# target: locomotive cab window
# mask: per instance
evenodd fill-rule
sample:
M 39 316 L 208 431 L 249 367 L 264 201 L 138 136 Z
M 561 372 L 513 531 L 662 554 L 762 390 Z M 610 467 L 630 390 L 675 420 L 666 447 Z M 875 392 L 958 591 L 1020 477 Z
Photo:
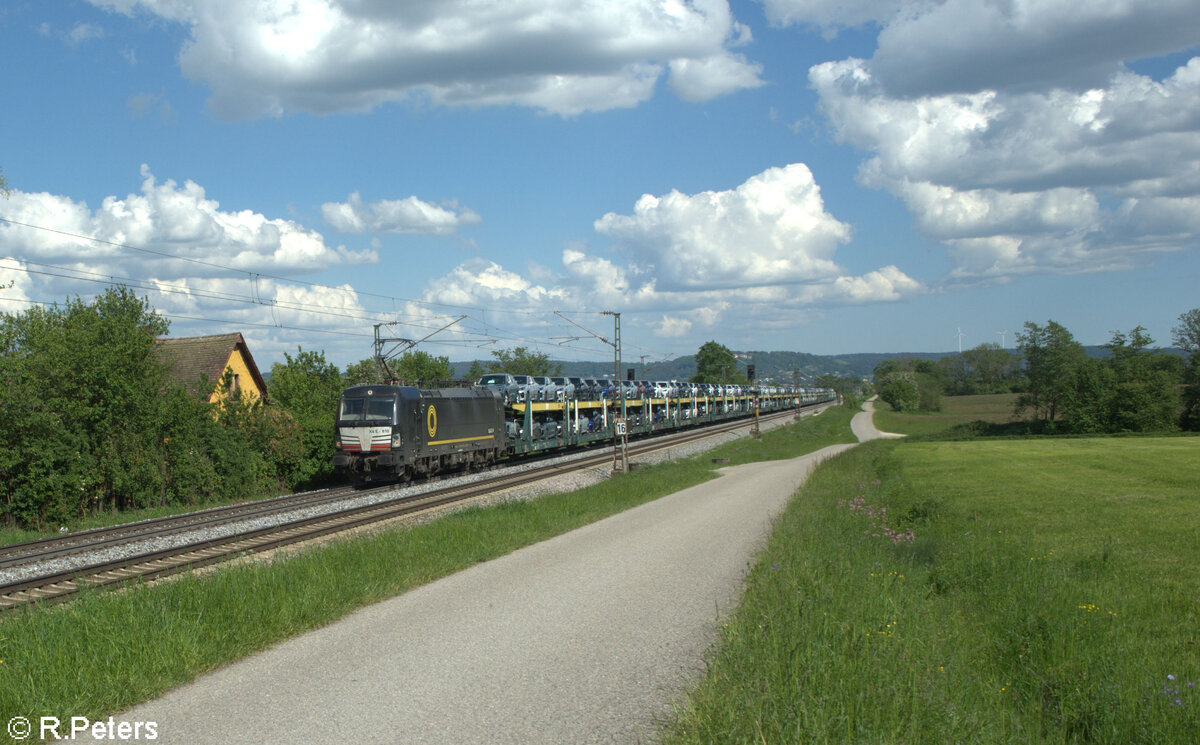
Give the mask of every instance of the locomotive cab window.
M 394 416 L 394 398 L 389 397 L 381 398 L 343 398 L 341 404 L 339 415 L 339 421 L 391 422 Z

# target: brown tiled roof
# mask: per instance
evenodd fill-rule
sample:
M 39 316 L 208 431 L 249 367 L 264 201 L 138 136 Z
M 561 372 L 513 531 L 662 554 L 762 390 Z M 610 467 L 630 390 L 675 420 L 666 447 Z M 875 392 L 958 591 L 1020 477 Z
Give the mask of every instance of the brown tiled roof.
M 174 338 L 164 337 L 156 339 L 156 352 L 166 365 L 172 377 L 191 388 L 203 376 L 212 385 L 218 384 L 234 351 L 239 348 L 259 391 L 265 399 L 267 387 L 241 333 L 218 335 Z

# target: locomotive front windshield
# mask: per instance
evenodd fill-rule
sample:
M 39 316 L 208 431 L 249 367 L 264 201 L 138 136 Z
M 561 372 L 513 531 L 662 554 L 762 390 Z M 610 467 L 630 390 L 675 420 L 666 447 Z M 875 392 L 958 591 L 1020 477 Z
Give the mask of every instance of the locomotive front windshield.
M 389 423 L 393 421 L 395 399 L 391 397 L 376 398 L 372 397 L 342 397 L 339 413 L 339 421 L 346 422 L 370 422 Z

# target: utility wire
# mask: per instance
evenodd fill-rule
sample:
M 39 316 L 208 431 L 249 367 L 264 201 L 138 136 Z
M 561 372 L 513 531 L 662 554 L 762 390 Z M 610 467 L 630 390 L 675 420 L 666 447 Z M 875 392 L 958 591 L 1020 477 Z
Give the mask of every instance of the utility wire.
M 131 284 L 137 288 L 162 294 L 176 293 L 200 298 L 270 306 L 274 318 L 274 308 L 374 322 L 384 316 L 384 311 L 364 311 L 380 315 L 363 315 L 329 310 L 327 306 L 262 300 L 257 283 L 261 278 L 347 294 L 356 297 L 370 297 L 390 300 L 393 304 L 404 303 L 430 307 L 545 318 L 547 313 L 542 311 L 508 308 L 485 308 L 427 301 L 342 288 L 275 275 L 258 273 L 209 261 L 181 256 L 163 251 L 23 222 L 0 216 L 1 223 L 52 233 L 75 239 L 175 260 L 246 276 L 251 282 L 252 294 L 248 296 L 211 290 L 184 288 L 168 283 L 149 283 L 144 280 L 106 275 L 81 269 L 67 268 L 37 262 L 12 259 L 25 264 L 74 273 L 66 274 L 35 270 L 20 266 L 2 267 L 33 274 L 108 284 Z M 538 346 L 547 340 L 517 335 L 499 334 L 494 331 L 479 334 Z M 278 323 L 267 324 L 238 321 L 242 324 L 328 333 L 342 333 L 346 332 L 285 326 Z M 231 323 L 235 322 L 166 314 L 161 314 L 167 317 L 214 323 Z M 572 350 L 600 354 L 607 350 L 569 346 Z M 575 310 L 571 313 L 578 315 L 604 315 L 602 311 Z M 404 324 L 419 328 L 434 328 L 428 325 L 405 320 Z M 491 325 L 468 314 L 470 319 L 486 329 Z M 637 345 L 629 345 L 635 349 L 648 349 Z M 445 339 L 438 343 L 451 343 Z M 455 343 L 479 343 L 475 341 Z

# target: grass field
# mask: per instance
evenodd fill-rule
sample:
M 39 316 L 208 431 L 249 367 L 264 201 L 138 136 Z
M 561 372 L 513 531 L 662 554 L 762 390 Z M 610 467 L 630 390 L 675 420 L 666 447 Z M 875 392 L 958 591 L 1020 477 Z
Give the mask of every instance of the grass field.
M 851 411 L 839 407 L 790 427 L 765 432 L 761 440 L 742 439 L 697 456 L 646 468 L 580 491 L 482 509 L 472 508 L 424 525 L 319 546 L 287 560 L 226 567 L 200 577 L 191 576 L 117 593 L 93 591 L 66 605 L 38 607 L 0 617 L 0 722 L 15 716 L 99 719 L 293 635 L 327 624 L 361 606 L 391 597 L 408 589 L 713 477 L 712 457 L 726 457 L 735 463 L 810 452 L 834 443 L 853 441 L 848 429 Z
M 947 442 L 876 442 L 856 449 L 822 467 L 792 502 L 750 576 L 743 605 L 723 630 L 720 653 L 666 738 L 670 744 L 703 743 L 1196 743 L 1200 738 L 1200 442 L 1195 437 Z
M 876 399 L 875 424 L 881 431 L 912 435 L 926 435 L 939 433 L 956 426 L 978 421 L 994 423 L 1010 422 L 1017 394 L 995 394 L 968 396 L 942 396 L 940 412 L 927 412 L 900 413 L 893 411 L 888 403 Z

